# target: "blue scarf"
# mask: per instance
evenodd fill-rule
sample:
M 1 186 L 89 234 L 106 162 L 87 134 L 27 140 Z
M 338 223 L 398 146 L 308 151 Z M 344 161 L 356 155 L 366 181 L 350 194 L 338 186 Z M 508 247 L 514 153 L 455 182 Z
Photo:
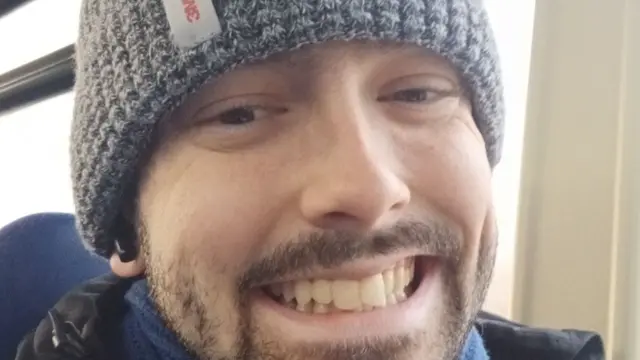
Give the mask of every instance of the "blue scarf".
M 167 328 L 157 312 L 153 303 L 148 295 L 148 288 L 145 280 L 135 282 L 124 298 L 130 307 L 124 318 L 122 332 L 123 350 L 125 357 L 130 360 L 194 360 L 184 348 L 174 333 Z M 481 337 L 474 328 L 468 338 L 459 360 L 489 360 L 488 356 Z

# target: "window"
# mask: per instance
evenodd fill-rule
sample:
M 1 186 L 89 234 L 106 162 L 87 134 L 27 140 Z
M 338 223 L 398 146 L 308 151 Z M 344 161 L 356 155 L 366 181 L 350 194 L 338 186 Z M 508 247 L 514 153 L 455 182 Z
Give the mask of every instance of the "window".
M 78 30 L 81 0 L 65 0 L 63 1 L 30 1 L 0 19 L 0 74 L 4 73 L 57 50 L 75 42 Z
M 73 212 L 71 192 L 69 149 L 69 138 L 72 115 L 72 93 L 67 93 L 0 116 L 0 167 L 2 175 L 0 179 L 0 227 L 20 217 L 37 212 Z
M 41 211 L 56 211 L 73 212 L 69 168 L 68 143 L 72 110 L 72 95 L 68 93 L 22 108 L 0 114 L 0 166 L 2 176 L 0 178 L 0 227 L 22 216 Z M 61 2 L 57 1 L 30 1 L 0 19 L 0 75 L 48 54 L 74 42 L 78 29 L 81 0 L 66 0 Z
M 535 0 L 485 0 L 495 33 L 501 58 L 504 78 L 506 109 L 507 113 L 503 156 L 501 162 L 494 171 L 493 183 L 494 187 L 494 200 L 497 212 L 500 237 L 494 279 L 485 305 L 485 309 L 507 317 L 511 316 L 511 302 L 512 298 L 518 201 L 520 189 L 520 179 L 525 117 L 535 6 Z

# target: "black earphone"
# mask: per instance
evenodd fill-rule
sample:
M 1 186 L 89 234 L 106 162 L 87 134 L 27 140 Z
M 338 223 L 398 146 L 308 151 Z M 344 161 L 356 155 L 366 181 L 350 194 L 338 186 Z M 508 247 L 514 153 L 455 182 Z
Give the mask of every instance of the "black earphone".
M 116 239 L 115 244 L 115 250 L 119 257 L 121 262 L 125 263 L 130 262 L 135 260 L 137 256 L 137 250 L 135 246 L 130 242 L 124 242 Z
M 113 230 L 113 235 L 116 240 L 114 242 L 115 251 L 118 255 L 122 263 L 125 263 L 133 261 L 137 258 L 138 252 L 135 242 L 136 232 L 133 224 L 120 213 L 115 220 L 116 224 Z

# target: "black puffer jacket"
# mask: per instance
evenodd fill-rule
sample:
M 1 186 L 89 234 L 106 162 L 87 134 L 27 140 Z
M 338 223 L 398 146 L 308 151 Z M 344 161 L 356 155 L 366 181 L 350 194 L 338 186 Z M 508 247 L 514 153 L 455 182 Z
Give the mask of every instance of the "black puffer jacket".
M 37 329 L 27 336 L 18 349 L 17 360 L 110 360 L 103 348 L 103 340 L 116 328 L 119 321 L 126 310 L 124 303 L 124 295 L 133 281 L 120 279 L 112 275 L 107 275 L 96 279 L 82 286 L 65 296 L 49 313 L 48 317 L 41 322 Z M 531 328 L 482 313 L 475 324 L 483 338 L 492 360 L 605 360 L 602 339 L 594 333 L 571 330 L 557 331 Z

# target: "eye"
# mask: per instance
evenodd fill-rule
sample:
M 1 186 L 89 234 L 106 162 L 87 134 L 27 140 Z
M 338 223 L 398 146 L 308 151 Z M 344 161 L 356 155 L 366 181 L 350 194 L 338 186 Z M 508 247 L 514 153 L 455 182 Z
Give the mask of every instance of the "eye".
M 446 96 L 442 91 L 438 91 L 426 88 L 411 88 L 397 91 L 385 96 L 380 97 L 379 100 L 386 101 L 396 101 L 408 103 L 430 103 L 438 100 Z
M 209 118 L 208 122 L 216 123 L 222 126 L 247 126 L 257 121 L 262 120 L 271 116 L 278 115 L 286 112 L 285 108 L 261 106 L 259 105 L 240 105 L 223 111 Z
M 460 91 L 456 83 L 443 76 L 427 74 L 403 77 L 390 82 L 381 88 L 377 99 L 386 111 L 388 116 L 402 123 L 417 124 L 434 124 L 441 120 L 450 119 L 455 110 L 460 105 Z
M 272 96 L 254 95 L 244 95 L 235 97 L 226 98 L 213 103 L 196 112 L 192 118 L 192 125 L 191 138 L 198 146 L 217 151 L 229 151 L 259 144 L 285 131 L 290 124 L 292 118 L 286 115 L 290 109 L 286 102 Z
M 255 107 L 247 106 L 242 106 L 244 107 L 239 107 L 228 110 L 218 115 L 216 120 L 220 123 L 224 125 L 244 125 L 255 121 L 259 114 L 256 113 L 261 109 Z

